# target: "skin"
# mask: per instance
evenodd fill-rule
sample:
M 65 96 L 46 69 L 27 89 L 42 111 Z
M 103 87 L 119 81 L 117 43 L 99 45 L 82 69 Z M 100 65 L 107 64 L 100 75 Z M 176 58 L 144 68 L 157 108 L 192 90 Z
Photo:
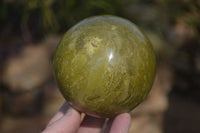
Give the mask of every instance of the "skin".
M 105 124 L 105 119 L 101 118 L 97 118 L 86 115 L 85 117 L 79 112 L 73 108 L 67 103 L 65 103 L 60 109 L 53 117 L 49 122 L 47 126 L 42 133 L 101 133 L 128 133 L 131 121 L 131 117 L 130 114 L 126 113 L 120 114 L 114 118 L 109 119 L 107 122 L 105 127 L 103 128 L 104 122 Z

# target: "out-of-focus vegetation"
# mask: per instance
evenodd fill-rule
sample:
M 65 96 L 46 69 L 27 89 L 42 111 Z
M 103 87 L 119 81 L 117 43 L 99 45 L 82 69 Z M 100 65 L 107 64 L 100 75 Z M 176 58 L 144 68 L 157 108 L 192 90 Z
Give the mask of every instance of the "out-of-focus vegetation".
M 1 30 L 5 37 L 5 34 L 17 33 L 25 34 L 29 33 L 35 37 L 40 37 L 47 33 L 56 33 L 65 32 L 67 28 L 68 28 L 78 21 L 86 17 L 94 15 L 105 14 L 120 14 L 123 8 L 122 8 L 125 3 L 118 0 L 61 0 L 22 0 L 18 1 L 12 0 L 5 0 L 0 3 L 1 7 L 0 8 Z M 9 29 L 9 33 L 8 32 Z
M 200 101 L 200 0 L 2 0 L 0 3 L 0 94 L 0 132 L 8 133 L 19 130 L 19 132 L 37 132 L 42 129 L 63 101 L 62 97 L 56 88 L 51 71 L 51 61 L 53 53 L 61 35 L 76 23 L 85 18 L 90 16 L 107 14 L 120 16 L 129 19 L 143 29 L 151 41 L 157 54 L 158 68 L 158 80 L 155 81 L 156 88 L 152 94 L 153 100 L 147 103 L 147 107 L 139 113 L 134 118 L 133 126 L 138 126 L 138 130 L 130 130 L 139 133 L 146 133 L 144 130 L 148 129 L 147 132 L 151 133 L 147 127 L 151 127 L 153 133 L 161 133 L 154 129 L 156 124 L 160 129 L 162 126 L 165 133 L 199 133 Z M 163 127 L 161 123 L 159 115 L 165 116 Z M 169 99 L 169 107 L 165 115 L 162 114 L 167 107 Z M 146 111 L 148 115 L 140 115 Z M 157 84 L 159 79 L 162 84 Z M 144 120 L 149 119 L 149 123 Z M 26 121 L 30 121 L 29 125 Z M 139 131 L 143 129 L 144 132 Z M 157 103 L 158 100 L 161 104 Z
M 145 0 L 142 1 L 138 0 L 123 0 L 125 1 L 117 0 L 58 0 L 60 1 L 52 0 L 18 0 L 20 1 L 12 0 L 3 0 L 0 4 L 0 19 L 1 23 L 0 27 L 1 29 L 2 35 L 6 35 L 22 33 L 28 30 L 34 36 L 39 37 L 45 33 L 56 33 L 65 32 L 67 28 L 71 26 L 75 23 L 86 17 L 95 15 L 110 14 L 121 16 L 124 16 L 135 21 L 140 25 L 146 26 L 148 28 L 162 32 L 166 32 L 171 29 L 167 28 L 180 23 L 184 24 L 192 31 L 194 35 L 198 36 L 200 28 L 199 24 L 200 22 L 200 2 L 197 0 Z

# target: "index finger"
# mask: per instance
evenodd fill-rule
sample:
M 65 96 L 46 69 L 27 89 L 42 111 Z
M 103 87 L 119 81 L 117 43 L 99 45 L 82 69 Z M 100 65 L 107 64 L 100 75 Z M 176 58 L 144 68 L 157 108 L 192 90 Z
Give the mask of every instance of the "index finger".
M 53 117 L 50 121 L 47 126 L 51 125 L 53 123 L 63 117 L 64 115 L 70 107 L 70 106 L 66 101 L 61 107 L 59 110 Z

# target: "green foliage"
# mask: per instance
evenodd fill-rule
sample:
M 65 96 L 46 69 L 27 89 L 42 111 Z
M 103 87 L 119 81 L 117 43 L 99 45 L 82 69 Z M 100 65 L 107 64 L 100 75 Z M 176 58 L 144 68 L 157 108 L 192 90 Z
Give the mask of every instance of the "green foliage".
M 22 0 L 20 1 L 15 1 L 11 2 L 7 1 L 1 2 L 0 9 L 1 13 L 0 14 L 0 18 L 1 22 L 5 22 L 4 25 L 8 25 L 8 23 L 15 26 L 11 27 L 12 32 L 14 32 L 18 31 L 23 27 L 28 27 L 28 31 L 34 32 L 34 30 L 39 30 L 39 32 L 45 33 L 54 32 L 52 33 L 64 32 L 68 28 L 78 21 L 79 21 L 84 18 L 90 16 L 102 14 L 119 14 L 119 12 L 123 10 L 120 0 L 64 0 L 58 0 L 60 1 L 52 0 Z M 18 17 L 17 18 L 13 17 L 14 15 Z M 8 21 L 10 20 L 15 20 L 13 21 Z M 3 25 L 0 26 L 4 27 Z
M 166 37 L 168 30 L 181 20 L 182 21 L 193 30 L 194 30 L 196 35 L 199 35 L 200 27 L 200 2 L 193 0 L 189 1 L 171 0 L 145 0 L 143 1 L 137 0 L 75 0 L 29 0 L 11 1 L 5 0 L 0 2 L 0 33 L 5 36 L 9 36 L 11 34 L 23 34 L 24 31 L 28 31 L 34 37 L 41 36 L 50 33 L 59 33 L 64 32 L 70 27 L 82 19 L 90 16 L 106 14 L 110 14 L 125 17 L 133 21 L 141 27 L 160 32 Z

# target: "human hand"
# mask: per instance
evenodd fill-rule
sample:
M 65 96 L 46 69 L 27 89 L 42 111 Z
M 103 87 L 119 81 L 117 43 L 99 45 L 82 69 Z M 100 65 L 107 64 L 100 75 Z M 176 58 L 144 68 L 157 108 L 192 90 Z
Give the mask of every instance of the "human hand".
M 131 117 L 130 114 L 126 113 L 121 114 L 112 119 L 109 119 L 105 127 L 106 128 L 103 128 L 104 122 L 105 124 L 105 119 L 101 118 L 97 118 L 86 115 L 84 118 L 82 117 L 81 113 L 74 109 L 67 103 L 65 103 L 60 109 L 56 115 L 51 119 L 47 126 L 42 133 L 101 133 L 99 132 L 108 133 L 128 133 L 131 121 Z

